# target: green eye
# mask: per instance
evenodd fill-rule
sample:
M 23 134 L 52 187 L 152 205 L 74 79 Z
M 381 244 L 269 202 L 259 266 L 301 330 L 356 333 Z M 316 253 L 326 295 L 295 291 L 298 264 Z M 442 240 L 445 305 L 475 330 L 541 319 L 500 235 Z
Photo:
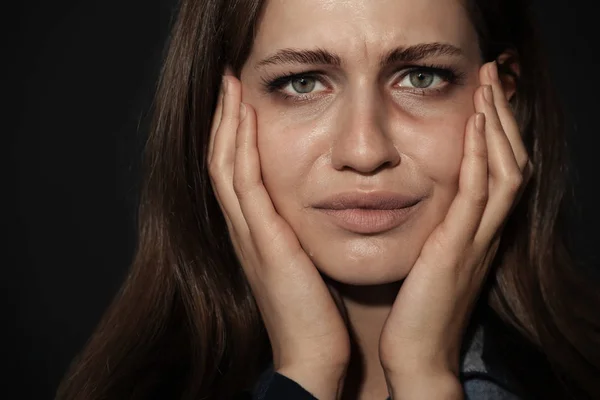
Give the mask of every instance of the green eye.
M 298 93 L 304 94 L 309 93 L 314 89 L 316 85 L 316 81 L 314 78 L 306 77 L 298 77 L 291 80 L 291 84 L 293 89 Z
M 435 73 L 433 73 L 420 71 L 417 71 L 409 73 L 410 82 L 415 88 L 419 88 L 421 89 L 426 88 L 430 86 L 434 80 Z

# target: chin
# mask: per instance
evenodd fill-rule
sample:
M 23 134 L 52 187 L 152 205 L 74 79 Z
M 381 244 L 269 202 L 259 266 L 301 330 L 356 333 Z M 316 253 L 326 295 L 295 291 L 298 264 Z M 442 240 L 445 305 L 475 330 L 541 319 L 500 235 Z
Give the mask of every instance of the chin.
M 319 271 L 330 279 L 344 284 L 355 285 L 381 285 L 403 280 L 408 275 L 418 256 L 418 247 L 406 242 L 402 245 L 392 238 L 364 238 L 345 241 L 335 241 L 330 240 L 320 244 L 315 243 L 310 247 L 313 249 L 311 259 Z

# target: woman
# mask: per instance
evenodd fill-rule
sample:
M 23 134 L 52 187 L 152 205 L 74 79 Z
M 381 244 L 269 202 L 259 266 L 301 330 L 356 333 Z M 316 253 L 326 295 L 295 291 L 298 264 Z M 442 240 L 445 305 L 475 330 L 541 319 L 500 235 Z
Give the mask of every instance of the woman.
M 134 266 L 120 294 L 59 390 L 58 399 L 230 398 L 251 391 L 256 398 L 468 398 L 600 398 L 598 297 L 593 287 L 571 264 L 560 225 L 566 174 L 563 132 L 527 3 L 515 0 L 249 1 L 183 0 L 165 61 L 155 105 L 155 125 L 148 142 L 146 186 L 140 208 L 140 239 Z

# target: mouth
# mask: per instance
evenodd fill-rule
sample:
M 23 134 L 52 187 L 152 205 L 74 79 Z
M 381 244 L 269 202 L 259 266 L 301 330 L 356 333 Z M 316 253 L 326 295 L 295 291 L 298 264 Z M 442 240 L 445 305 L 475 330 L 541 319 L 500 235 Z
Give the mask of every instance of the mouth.
M 321 212 L 332 218 L 334 222 L 342 228 L 355 233 L 370 234 L 382 233 L 398 227 L 407 221 L 417 205 L 418 204 L 408 207 L 396 209 L 369 209 L 365 208 L 345 209 L 317 209 Z
M 333 196 L 313 207 L 326 216 L 334 223 L 344 229 L 355 233 L 366 234 L 373 234 L 382 233 L 393 229 L 407 222 L 422 199 L 389 192 L 371 192 L 367 193 L 353 192 Z

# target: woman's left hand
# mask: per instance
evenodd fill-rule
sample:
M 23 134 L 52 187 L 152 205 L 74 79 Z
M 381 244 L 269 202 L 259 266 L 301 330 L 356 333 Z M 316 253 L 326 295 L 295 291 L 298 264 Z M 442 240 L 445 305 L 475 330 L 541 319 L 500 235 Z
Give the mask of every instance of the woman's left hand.
M 495 62 L 483 64 L 480 70 L 480 85 L 474 96 L 475 110 L 485 128 L 478 130 L 475 122 L 477 114 L 473 115 L 467 123 L 463 158 L 461 166 L 458 191 L 443 222 L 433 231 L 424 245 L 419 257 L 403 284 L 381 333 L 379 348 L 380 357 L 392 399 L 437 398 L 462 398 L 462 390 L 458 379 L 460 351 L 464 332 L 493 258 L 496 254 L 505 220 L 518 200 L 532 173 L 532 166 L 522 140 L 518 126 L 499 81 Z M 484 92 L 490 87 L 491 101 L 486 101 Z

